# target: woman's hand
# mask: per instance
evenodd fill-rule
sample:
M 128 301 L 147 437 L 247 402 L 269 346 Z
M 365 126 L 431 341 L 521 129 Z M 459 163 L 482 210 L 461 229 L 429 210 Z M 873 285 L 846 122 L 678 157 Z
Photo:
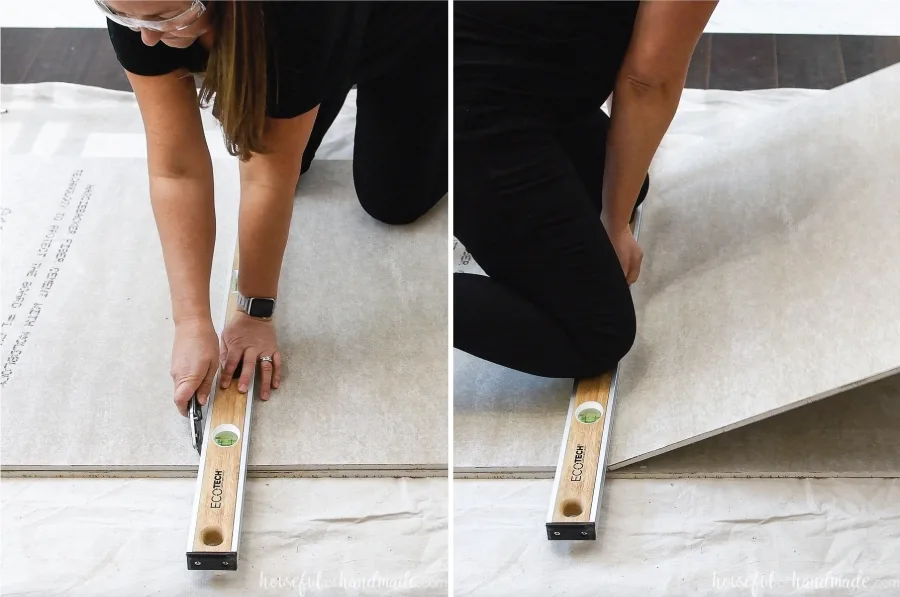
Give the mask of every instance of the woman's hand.
M 219 361 L 218 338 L 211 320 L 202 318 L 184 320 L 176 325 L 170 371 L 175 386 L 174 401 L 179 411 L 183 416 L 187 416 L 188 405 L 192 396 L 196 391 L 200 405 L 205 405 L 212 388 L 213 379 L 218 369 Z
M 272 357 L 272 362 L 264 361 L 260 363 L 262 375 L 261 399 L 268 400 L 271 390 L 279 387 L 282 373 L 282 365 L 281 356 L 277 349 L 276 331 L 272 321 L 266 321 L 251 317 L 239 311 L 226 326 L 222 336 L 220 359 L 224 363 L 221 379 L 221 387 L 226 388 L 230 386 L 234 372 L 239 363 L 243 363 L 238 385 L 239 392 L 246 392 L 254 373 L 254 366 L 261 355 Z
M 629 285 L 633 284 L 639 277 L 643 254 L 643 250 L 635 239 L 629 226 L 626 225 L 624 228 L 618 227 L 612 230 L 607 230 L 607 233 L 618 257 L 627 281 Z

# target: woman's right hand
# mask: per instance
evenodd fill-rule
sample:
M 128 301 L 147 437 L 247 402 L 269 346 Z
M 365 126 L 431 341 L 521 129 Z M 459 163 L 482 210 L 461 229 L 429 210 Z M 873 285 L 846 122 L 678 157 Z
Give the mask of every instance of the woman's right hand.
M 218 336 L 210 319 L 191 319 L 176 324 L 171 364 L 171 374 L 174 384 L 174 401 L 179 411 L 183 416 L 187 416 L 190 399 L 196 391 L 200 405 L 205 405 L 212 390 L 212 383 L 219 366 L 219 347 Z

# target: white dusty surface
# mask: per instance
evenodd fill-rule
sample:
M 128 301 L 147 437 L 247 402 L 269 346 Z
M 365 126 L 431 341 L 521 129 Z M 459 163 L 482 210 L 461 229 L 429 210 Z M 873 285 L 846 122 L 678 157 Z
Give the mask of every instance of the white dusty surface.
M 900 180 L 900 113 L 893 98 L 900 95 L 900 64 L 794 106 L 724 129 L 702 141 L 660 154 L 653 167 L 658 190 L 646 208 L 640 237 L 648 257 L 634 296 L 638 312 L 638 341 L 622 365 L 615 425 L 628 433 L 615 434 L 609 461 L 616 467 L 848 389 L 855 385 L 900 372 L 900 273 L 894 257 L 900 252 L 900 202 L 896 193 Z
M 167 597 L 236 596 L 447 596 L 448 553 L 447 479 L 252 479 L 247 483 L 239 565 L 236 572 L 187 571 L 185 553 L 195 481 L 188 479 L 4 479 L 2 482 L 2 595 L 7 596 L 113 597 L 158 595 Z
M 900 287 L 891 263 L 900 241 L 896 226 L 897 145 L 893 143 L 900 121 L 890 99 L 900 79 L 898 66 L 831 92 L 792 90 L 741 92 L 688 90 L 655 162 L 641 239 L 645 252 L 644 270 L 635 290 L 640 338 L 623 365 L 610 462 L 615 468 L 800 405 L 866 379 L 889 374 L 900 365 L 900 315 L 892 289 Z M 490 365 L 457 351 L 455 366 L 455 467 L 468 471 L 551 472 L 555 466 L 572 381 L 535 378 Z M 478 271 L 459 245 L 455 255 L 457 270 Z M 858 403 L 877 391 L 860 389 Z
M 606 484 L 596 542 L 548 542 L 544 525 L 552 487 L 551 480 L 455 481 L 454 488 L 454 594 L 461 597 L 614 595 L 626 597 L 735 596 L 887 596 L 900 594 L 900 480 L 854 479 L 637 480 L 615 479 Z
M 149 201 L 142 125 L 132 95 L 61 84 L 3 86 L 1 100 L 8 113 L 2 115 L 3 303 L 2 440 L 3 468 L 33 470 L 111 469 L 180 471 L 193 476 L 198 460 L 190 445 L 187 421 L 173 407 L 169 362 L 173 332 L 165 270 Z M 282 273 L 277 323 L 287 376 L 271 401 L 254 407 L 250 468 L 313 470 L 381 469 L 400 475 L 446 466 L 446 432 L 421 433 L 433 427 L 433 414 L 446 412 L 447 365 L 446 200 L 415 225 L 391 228 L 368 217 L 355 199 L 350 162 L 355 107 L 353 96 L 323 145 L 323 154 L 300 184 Z M 211 294 L 215 322 L 220 320 L 235 240 L 238 193 L 237 161 L 226 156 L 214 121 L 204 117 L 215 168 L 218 234 Z

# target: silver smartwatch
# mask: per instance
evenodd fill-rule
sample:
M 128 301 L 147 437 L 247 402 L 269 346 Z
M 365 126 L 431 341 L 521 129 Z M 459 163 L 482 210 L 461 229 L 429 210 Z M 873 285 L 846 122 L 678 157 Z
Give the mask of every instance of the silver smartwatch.
M 269 320 L 273 317 L 276 302 L 274 298 L 246 297 L 238 291 L 237 302 L 238 308 L 243 312 L 252 317 L 264 320 Z

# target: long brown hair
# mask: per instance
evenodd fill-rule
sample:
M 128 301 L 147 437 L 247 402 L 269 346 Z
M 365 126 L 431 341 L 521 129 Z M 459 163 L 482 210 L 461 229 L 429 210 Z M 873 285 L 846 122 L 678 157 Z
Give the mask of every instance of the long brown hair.
M 266 120 L 266 81 L 267 49 L 263 1 L 214 0 L 209 6 L 211 23 L 214 30 L 214 37 L 199 97 L 201 106 L 207 107 L 214 96 L 212 114 L 221 124 L 228 152 L 244 161 L 248 160 L 252 153 L 263 153 L 265 149 L 262 144 Z

